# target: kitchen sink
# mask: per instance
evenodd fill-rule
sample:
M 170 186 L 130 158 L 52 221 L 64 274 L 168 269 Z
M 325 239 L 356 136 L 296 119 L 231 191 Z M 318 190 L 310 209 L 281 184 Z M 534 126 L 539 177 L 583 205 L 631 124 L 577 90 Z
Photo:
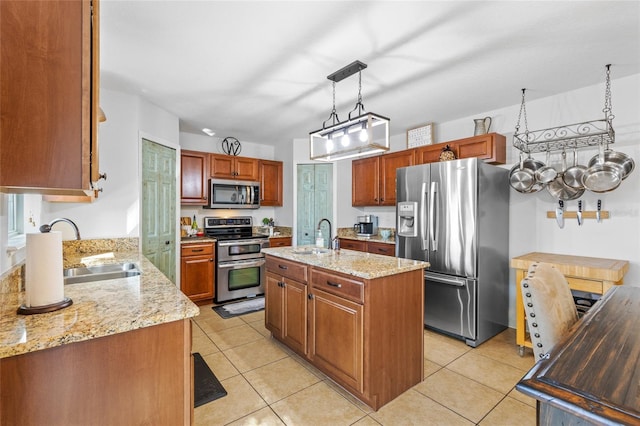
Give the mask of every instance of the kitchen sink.
M 63 274 L 64 280 L 64 284 L 70 284 L 105 280 L 121 278 L 126 278 L 135 276 L 139 276 L 141 272 L 135 263 L 119 263 L 117 264 L 110 264 L 95 266 L 64 269 Z

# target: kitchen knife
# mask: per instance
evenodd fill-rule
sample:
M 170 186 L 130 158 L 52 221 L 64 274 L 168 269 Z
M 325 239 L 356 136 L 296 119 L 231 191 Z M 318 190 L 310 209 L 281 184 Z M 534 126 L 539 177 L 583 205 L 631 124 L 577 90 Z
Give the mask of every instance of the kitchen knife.
M 600 223 L 601 221 L 601 199 L 597 200 L 597 206 L 596 217 L 597 223 Z
M 556 217 L 557 223 L 560 228 L 564 228 L 564 204 L 563 200 L 559 200 L 559 203 L 557 208 L 556 209 Z
M 582 224 L 582 202 L 580 199 L 578 202 L 578 209 L 576 217 L 577 217 L 578 225 L 581 226 Z

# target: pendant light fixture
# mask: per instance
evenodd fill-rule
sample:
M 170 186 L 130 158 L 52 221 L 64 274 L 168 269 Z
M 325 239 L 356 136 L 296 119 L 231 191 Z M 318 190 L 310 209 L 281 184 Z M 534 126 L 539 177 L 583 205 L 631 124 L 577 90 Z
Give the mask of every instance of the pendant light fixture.
M 334 161 L 389 151 L 389 119 L 374 113 L 366 113 L 362 102 L 361 85 L 361 71 L 368 66 L 358 60 L 326 77 L 332 81 L 333 91 L 333 107 L 329 118 L 324 121 L 321 129 L 310 133 L 310 160 Z M 359 76 L 358 93 L 357 103 L 344 122 L 340 122 L 335 107 L 335 87 L 336 83 L 358 72 Z M 357 116 L 352 118 L 352 114 L 357 112 Z M 331 122 L 330 126 L 326 125 Z

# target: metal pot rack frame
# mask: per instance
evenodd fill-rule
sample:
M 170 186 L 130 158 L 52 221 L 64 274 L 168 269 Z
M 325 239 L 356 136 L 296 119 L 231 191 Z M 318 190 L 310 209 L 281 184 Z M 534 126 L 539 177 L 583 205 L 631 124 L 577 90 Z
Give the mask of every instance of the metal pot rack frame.
M 591 121 L 532 131 L 528 130 L 525 96 L 526 89 L 522 89 L 522 100 L 513 140 L 513 146 L 522 152 L 529 154 L 534 153 L 558 151 L 598 146 L 607 146 L 615 142 L 615 133 L 612 125 L 613 117 L 611 99 L 611 85 L 610 70 L 611 64 L 606 64 L 604 109 L 604 119 Z M 520 132 L 521 118 L 524 122 L 524 132 Z
M 603 144 L 606 146 L 615 142 L 615 133 L 613 128 L 611 119 L 602 119 L 532 131 L 526 131 L 523 133 L 514 133 L 513 142 L 513 146 L 522 152 L 529 154 L 535 153 L 559 151 L 589 147 L 597 147 Z

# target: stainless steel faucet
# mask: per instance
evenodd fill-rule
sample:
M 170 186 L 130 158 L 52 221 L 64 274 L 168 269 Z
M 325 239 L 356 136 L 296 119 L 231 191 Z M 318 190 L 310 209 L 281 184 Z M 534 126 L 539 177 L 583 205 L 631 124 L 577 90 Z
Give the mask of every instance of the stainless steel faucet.
M 56 223 L 60 222 L 64 222 L 68 223 L 74 228 L 77 240 L 81 239 L 79 230 L 77 226 L 74 222 L 69 219 L 65 218 L 57 218 L 53 220 L 48 224 L 45 224 L 41 225 L 39 229 L 41 233 L 47 233 L 51 231 L 52 226 Z
M 326 248 L 331 249 L 332 237 L 331 223 L 328 219 L 324 218 L 322 218 L 318 223 L 317 229 L 319 230 L 321 229 L 321 225 L 323 221 L 326 221 L 329 227 L 328 246 L 328 247 Z

